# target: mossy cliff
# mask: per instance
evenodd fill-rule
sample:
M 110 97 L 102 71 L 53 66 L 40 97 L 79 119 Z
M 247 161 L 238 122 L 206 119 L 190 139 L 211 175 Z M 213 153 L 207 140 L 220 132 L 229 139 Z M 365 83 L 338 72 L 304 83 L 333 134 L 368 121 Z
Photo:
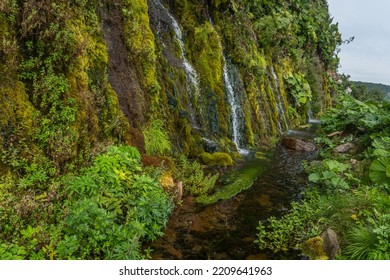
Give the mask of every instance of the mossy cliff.
M 339 63 L 335 52 L 340 42 L 340 35 L 329 17 L 326 0 L 261 1 L 257 0 L 50 0 L 1 0 L 0 8 L 0 259 L 137 259 L 147 257 L 148 252 L 142 252 L 142 242 L 160 237 L 172 209 L 172 198 L 163 191 L 162 186 L 180 202 L 183 194 L 197 196 L 197 202 L 206 204 L 229 198 L 249 187 L 262 170 L 262 165 L 257 163 L 243 170 L 236 180 L 210 194 L 216 183 L 219 174 L 205 174 L 200 161 L 211 167 L 228 170 L 250 149 L 262 148 L 274 142 L 277 136 L 289 128 L 306 122 L 309 112 L 318 115 L 331 104 L 335 83 L 332 78 Z M 264 161 L 264 155 L 258 151 L 257 156 Z
M 0 75 L 1 173 L 24 174 L 31 164 L 47 166 L 48 175 L 62 174 L 84 164 L 96 153 L 114 143 L 129 143 L 144 152 L 144 130 L 157 118 L 162 129 L 167 131 L 172 150 L 195 157 L 207 150 L 205 138 L 215 142 L 216 151 L 233 154 L 236 150 L 233 140 L 234 129 L 240 134 L 240 145 L 246 148 L 257 148 L 289 127 L 305 122 L 309 109 L 317 116 L 330 104 L 333 82 L 328 74 L 334 72 L 338 63 L 335 51 L 340 42 L 340 35 L 329 17 L 326 1 L 292 0 L 288 1 L 214 0 L 205 1 L 187 0 L 153 0 L 119 1 L 79 0 L 73 1 L 4 0 L 0 7 L 1 53 Z M 189 94 L 190 87 L 184 63 L 184 57 L 197 74 L 196 94 Z M 234 128 L 231 104 L 228 100 L 226 77 L 230 78 L 239 123 Z M 183 38 L 178 38 L 173 25 L 175 19 Z

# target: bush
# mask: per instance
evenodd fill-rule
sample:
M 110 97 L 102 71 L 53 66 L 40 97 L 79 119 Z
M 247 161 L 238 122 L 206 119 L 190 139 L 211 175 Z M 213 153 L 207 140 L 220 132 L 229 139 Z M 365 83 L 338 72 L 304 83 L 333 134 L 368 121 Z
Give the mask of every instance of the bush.
M 177 165 L 177 180 L 183 181 L 184 189 L 192 195 L 199 196 L 207 193 L 214 187 L 219 175 L 205 175 L 203 171 L 200 163 L 196 161 L 191 162 L 185 157 L 183 156 L 178 159 Z
M 109 147 L 107 153 L 100 155 L 96 158 L 92 167 L 84 170 L 82 175 L 72 178 L 66 182 L 66 189 L 70 195 L 69 206 L 69 212 L 61 226 L 64 230 L 64 235 L 57 248 L 59 258 L 94 259 L 139 259 L 143 257 L 140 249 L 142 240 L 153 240 L 162 234 L 170 213 L 173 208 L 173 203 L 156 179 L 151 178 L 141 173 L 140 154 L 134 147 L 123 146 L 115 147 Z

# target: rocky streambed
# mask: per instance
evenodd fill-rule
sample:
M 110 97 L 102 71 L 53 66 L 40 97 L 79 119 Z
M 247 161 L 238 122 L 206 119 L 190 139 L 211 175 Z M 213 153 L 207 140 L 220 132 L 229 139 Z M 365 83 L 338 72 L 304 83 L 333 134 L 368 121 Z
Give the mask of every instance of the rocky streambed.
M 272 156 L 267 160 L 252 159 L 247 161 L 241 168 L 245 168 L 246 165 L 262 165 L 262 172 L 249 189 L 245 190 L 230 198 L 206 206 L 197 204 L 191 196 L 183 198 L 182 204 L 176 208 L 168 224 L 163 237 L 150 244 L 153 259 L 278 259 L 296 259 L 301 257 L 295 252 L 282 255 L 276 255 L 270 252 L 261 252 L 254 243 L 257 232 L 256 228 L 260 220 L 265 220 L 271 216 L 280 216 L 287 212 L 292 201 L 299 200 L 301 191 L 306 187 L 307 177 L 303 170 L 302 160 L 312 160 L 317 153 L 313 150 L 295 150 L 287 148 L 280 143 L 273 151 Z M 313 136 L 309 130 L 289 132 L 288 138 L 309 138 Z M 229 175 L 235 178 L 235 173 Z M 231 172 L 241 172 L 239 170 Z

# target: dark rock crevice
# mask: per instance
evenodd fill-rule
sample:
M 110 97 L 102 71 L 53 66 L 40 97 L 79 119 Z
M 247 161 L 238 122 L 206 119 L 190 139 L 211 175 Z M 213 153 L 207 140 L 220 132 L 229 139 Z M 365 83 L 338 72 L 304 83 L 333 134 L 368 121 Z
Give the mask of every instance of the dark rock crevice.
M 147 104 L 146 94 L 143 90 L 137 75 L 137 71 L 128 58 L 128 51 L 125 42 L 122 18 L 120 8 L 120 1 L 114 1 L 114 3 L 105 6 L 104 10 L 101 14 L 103 37 L 107 44 L 109 61 L 108 66 L 108 76 L 109 82 L 116 93 L 118 97 L 119 104 L 130 124 L 134 127 L 140 127 L 145 123 L 146 109 L 146 102 Z

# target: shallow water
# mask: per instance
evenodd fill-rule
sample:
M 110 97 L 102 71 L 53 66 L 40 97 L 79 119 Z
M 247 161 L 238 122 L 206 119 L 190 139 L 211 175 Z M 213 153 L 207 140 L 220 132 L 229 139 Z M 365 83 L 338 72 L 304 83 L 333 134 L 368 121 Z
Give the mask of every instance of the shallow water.
M 256 238 L 258 221 L 265 220 L 271 216 L 280 216 L 287 212 L 292 201 L 299 200 L 301 191 L 305 188 L 307 177 L 303 171 L 302 160 L 312 160 L 315 156 L 315 152 L 310 153 L 287 150 L 279 144 L 275 149 L 269 162 L 250 160 L 245 164 L 266 164 L 267 169 L 253 184 L 251 188 L 238 194 L 233 198 L 202 207 L 196 205 L 191 197 L 184 198 L 182 206 L 176 208 L 169 222 L 164 236 L 152 243 L 149 247 L 153 250 L 152 259 L 294 259 L 301 258 L 296 251 L 283 255 L 276 255 L 269 252 L 261 252 L 253 242 Z M 313 138 L 313 133 L 310 127 L 304 131 L 294 131 L 294 137 L 301 138 Z

